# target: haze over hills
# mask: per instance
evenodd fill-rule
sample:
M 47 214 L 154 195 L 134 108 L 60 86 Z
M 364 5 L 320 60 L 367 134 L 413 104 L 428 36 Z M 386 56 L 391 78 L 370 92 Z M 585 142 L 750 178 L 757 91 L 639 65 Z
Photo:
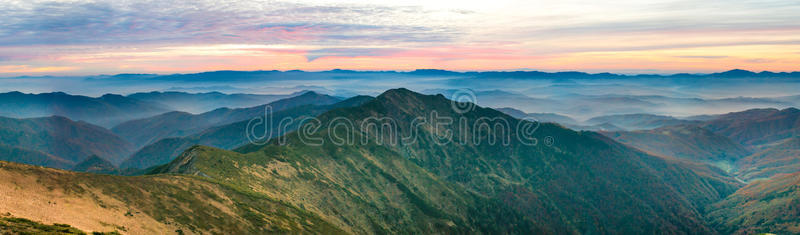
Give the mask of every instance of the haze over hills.
M 58 91 L 79 94 L 97 96 L 107 93 L 127 94 L 144 93 L 169 87 L 193 87 L 224 88 L 229 97 L 238 94 L 286 94 L 310 89 L 332 95 L 347 97 L 355 95 L 376 95 L 385 90 L 397 87 L 401 80 L 403 86 L 429 94 L 442 93 L 449 99 L 454 90 L 472 91 L 477 99 L 472 102 L 495 108 L 511 107 L 530 113 L 555 113 L 582 120 L 598 116 L 635 113 L 646 113 L 678 117 L 733 112 L 755 108 L 771 107 L 780 109 L 799 106 L 796 91 L 800 89 L 800 80 L 795 73 L 756 73 L 737 71 L 729 73 L 658 75 L 638 75 L 592 74 L 577 72 L 543 72 L 529 71 L 507 72 L 464 72 L 420 70 L 408 72 L 331 70 L 316 72 L 292 71 L 221 71 L 189 74 L 65 77 L 16 77 L 3 79 L 16 84 L 27 84 L 16 89 L 27 92 L 50 92 L 55 90 L 41 90 L 48 87 L 48 81 L 58 82 L 71 81 L 71 86 L 58 87 Z M 187 110 L 194 107 L 210 107 L 219 102 L 215 100 L 205 100 L 209 105 L 200 103 L 178 108 Z
M 535 120 L 539 122 L 549 122 L 562 124 L 567 125 L 575 125 L 580 122 L 571 118 L 570 117 L 553 113 L 526 113 L 520 110 L 508 107 L 504 108 L 495 109 L 518 119 L 531 120 Z
M 248 131 L 248 125 L 251 120 L 247 120 L 209 128 L 199 133 L 183 137 L 177 137 L 165 138 L 143 147 L 123 162 L 120 167 L 144 169 L 154 166 L 168 163 L 178 156 L 183 151 L 194 145 L 203 145 L 226 149 L 232 149 L 254 141 L 261 141 L 284 134 L 284 132 L 293 130 L 302 123 L 303 119 L 313 117 L 334 108 L 358 106 L 373 98 L 366 96 L 358 96 L 333 104 L 327 105 L 321 104 L 317 105 L 309 104 L 283 109 L 272 113 L 270 126 L 259 125 Z M 290 118 L 296 121 L 282 127 L 280 121 L 286 118 Z
M 361 0 L 245 1 L 13 0 L 0 3 L 0 204 L 0 235 L 13 234 L 166 234 L 426 234 L 645 235 L 800 234 L 800 13 L 799 0 L 692 1 L 682 0 L 622 1 L 375 1 Z
M 179 92 L 175 91 L 159 92 L 154 91 L 152 92 L 141 92 L 132 94 L 125 96 L 127 97 L 149 102 L 158 103 L 170 108 L 172 110 L 193 113 L 202 113 L 225 107 L 226 108 L 243 108 L 256 106 L 266 104 L 278 100 L 300 95 L 307 92 L 297 92 L 285 95 L 270 95 L 248 94 L 226 94 L 219 92 L 193 93 Z
M 119 123 L 130 120 L 154 115 L 169 111 L 167 107 L 154 103 L 128 98 L 118 95 L 108 94 L 95 98 L 85 96 L 71 95 L 61 92 L 34 94 L 27 94 L 18 92 L 0 93 L 0 116 L 16 118 L 27 118 L 51 116 L 55 115 L 62 116 L 75 120 L 80 120 L 106 127 L 110 127 Z
M 768 178 L 776 174 L 789 173 L 800 171 L 800 147 L 797 143 L 797 122 L 799 113 L 793 108 L 783 110 L 773 109 L 755 109 L 719 115 L 700 117 L 690 117 L 686 119 L 696 119 L 689 125 L 668 126 L 650 130 L 606 132 L 604 134 L 621 142 L 646 151 L 652 153 L 710 163 L 728 171 L 742 180 L 749 181 Z
M 115 133 L 132 142 L 138 147 L 153 143 L 162 139 L 172 137 L 182 137 L 198 133 L 211 127 L 225 125 L 246 120 L 265 115 L 267 105 L 274 112 L 298 106 L 312 104 L 322 105 L 331 104 L 341 101 L 341 99 L 327 95 L 319 94 L 315 92 L 307 92 L 302 94 L 273 102 L 252 107 L 231 109 L 229 108 L 221 108 L 211 111 L 199 114 L 193 114 L 182 112 L 171 112 L 147 118 L 129 121 L 118 125 L 111 129 Z
M 667 126 L 671 126 L 685 124 L 696 124 L 696 122 L 678 119 L 670 116 L 647 114 L 622 114 L 618 115 L 611 115 L 595 117 L 583 122 L 589 125 L 610 124 L 629 130 L 647 130 Z

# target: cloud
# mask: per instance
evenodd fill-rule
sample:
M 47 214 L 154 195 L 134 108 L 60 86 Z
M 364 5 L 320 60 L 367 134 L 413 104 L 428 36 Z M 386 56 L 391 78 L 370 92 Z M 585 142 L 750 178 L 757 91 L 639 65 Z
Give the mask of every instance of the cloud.
M 0 65 L 0 74 L 9 73 L 9 74 L 14 73 L 44 73 L 59 72 L 70 71 L 78 69 L 77 67 L 67 66 L 52 66 L 36 67 L 28 65 Z
M 690 55 L 686 56 L 674 56 L 677 58 L 681 58 L 698 59 L 717 59 L 728 58 L 728 56 L 701 56 L 693 55 Z
M 411 7 L 385 7 L 364 5 L 320 6 L 281 2 L 256 2 L 241 1 L 219 4 L 213 1 L 172 1 L 168 2 L 152 1 L 96 1 L 79 3 L 35 1 L 16 4 L 3 4 L 0 8 L 4 20 L 0 22 L 0 46 L 39 45 L 69 45 L 92 44 L 122 45 L 148 43 L 283 43 L 287 42 L 334 43 L 377 43 L 381 41 L 400 42 L 438 42 L 447 40 L 454 29 L 428 25 L 396 25 L 397 21 L 390 20 L 410 14 L 417 14 L 418 9 Z
M 351 57 L 374 56 L 388 56 L 402 51 L 399 49 L 373 48 L 326 48 L 324 49 L 312 50 L 307 53 L 306 57 L 310 63 L 311 62 L 317 59 L 325 57 Z
M 752 63 L 769 63 L 777 61 L 773 59 L 758 58 L 754 58 L 756 59 L 749 59 L 745 60 L 745 62 Z

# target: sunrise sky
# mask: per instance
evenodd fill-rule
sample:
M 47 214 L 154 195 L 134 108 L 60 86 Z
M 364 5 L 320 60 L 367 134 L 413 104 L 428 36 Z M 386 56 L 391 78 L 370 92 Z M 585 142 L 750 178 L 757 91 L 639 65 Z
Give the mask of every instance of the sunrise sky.
M 522 1 L 493 0 L 489 1 L 348 1 L 78 1 L 0 0 L 0 76 L 41 75 L 77 75 L 131 73 L 182 73 L 216 70 L 326 70 L 336 68 L 362 70 L 411 70 L 421 68 L 457 70 L 534 70 L 551 71 L 574 70 L 590 72 L 643 73 L 714 72 L 738 68 L 759 71 L 798 71 L 800 65 L 800 2 L 793 0 L 755 1 L 697 0 L 605 1 L 542 0 Z

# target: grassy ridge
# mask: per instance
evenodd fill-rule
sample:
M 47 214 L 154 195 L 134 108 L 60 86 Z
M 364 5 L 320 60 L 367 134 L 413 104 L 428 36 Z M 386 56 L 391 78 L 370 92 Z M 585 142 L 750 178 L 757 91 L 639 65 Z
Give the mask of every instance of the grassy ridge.
M 64 202 L 58 203 L 58 209 L 44 212 L 41 216 L 46 217 L 51 213 L 73 213 L 77 210 L 87 210 L 85 216 L 78 211 L 78 217 L 62 223 L 77 224 L 84 220 L 97 220 L 110 226 L 120 228 L 121 232 L 146 231 L 161 233 L 180 231 L 199 233 L 313 233 L 335 234 L 343 232 L 313 214 L 267 197 L 209 181 L 205 178 L 181 175 L 136 176 L 130 177 L 77 173 L 4 162 L 0 162 L 0 173 L 12 179 L 1 183 L 9 195 L 13 195 L 43 188 L 41 194 L 61 195 L 51 197 Z M 13 209 L 13 202 L 0 202 L 0 207 Z M 92 213 L 112 215 L 105 218 L 93 217 Z M 88 209 L 79 206 L 83 202 L 93 205 Z M 151 219 L 156 225 L 145 226 Z M 30 210 L 12 213 L 35 213 Z M 34 201 L 34 199 L 20 199 Z
M 523 145 L 512 131 L 509 145 L 488 143 L 488 132 L 498 131 L 495 127 L 484 130 L 450 128 L 454 136 L 467 138 L 467 144 L 438 144 L 431 141 L 439 135 L 430 125 L 412 126 L 413 119 L 426 116 L 433 112 L 458 119 L 463 117 L 469 125 L 483 118 L 503 118 L 514 128 L 520 121 L 494 110 L 479 108 L 463 114 L 454 112 L 450 101 L 441 96 L 426 96 L 402 89 L 388 91 L 362 106 L 332 110 L 318 117 L 323 126 L 343 117 L 353 121 L 355 129 L 324 129 L 305 139 L 320 138 L 325 143 L 320 146 L 307 145 L 296 132 L 287 134 L 285 144 L 274 141 L 266 146 L 251 145 L 242 147 L 233 152 L 204 147 L 193 148 L 159 171 L 204 176 L 277 198 L 319 214 L 345 230 L 365 233 L 411 231 L 420 232 L 466 231 L 533 233 L 646 233 L 665 231 L 692 233 L 713 233 L 702 219 L 702 207 L 733 192 L 740 185 L 718 172 L 697 170 L 695 166 L 651 156 L 592 132 L 577 132 L 552 124 L 542 124 L 536 131 L 536 138 L 543 139 L 548 136 L 558 140 L 554 145 Z M 388 117 L 397 122 L 397 131 L 391 133 L 359 128 L 371 117 Z M 413 134 L 418 137 L 416 142 L 405 144 L 387 144 L 378 140 Z M 366 136 L 367 143 L 336 145 L 331 136 L 351 136 L 359 141 Z

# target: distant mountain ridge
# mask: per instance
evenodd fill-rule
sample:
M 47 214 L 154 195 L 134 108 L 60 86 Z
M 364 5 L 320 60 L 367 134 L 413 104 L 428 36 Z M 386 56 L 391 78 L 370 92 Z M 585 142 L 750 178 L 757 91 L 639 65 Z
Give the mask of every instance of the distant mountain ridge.
M 606 124 L 606 123 L 621 127 L 627 130 L 645 130 L 658 128 L 666 126 L 671 126 L 685 124 L 696 124 L 697 122 L 679 119 L 669 116 L 649 114 L 623 114 L 619 115 L 610 115 L 595 117 L 584 122 L 590 125 Z
M 145 169 L 154 166 L 168 163 L 188 148 L 195 145 L 203 145 L 226 149 L 232 149 L 247 144 L 251 140 L 247 135 L 251 133 L 247 131 L 249 120 L 241 121 L 209 128 L 201 132 L 183 137 L 176 137 L 164 138 L 143 147 L 128 158 L 121 164 L 120 168 L 132 168 Z M 267 133 L 271 136 L 265 136 L 263 141 L 269 138 L 282 135 L 286 131 L 292 131 L 300 125 L 299 121 L 284 127 L 279 127 L 279 121 L 285 118 L 300 119 L 304 117 L 314 117 L 330 109 L 357 106 L 369 101 L 373 97 L 363 96 L 357 96 L 334 104 L 324 105 L 324 102 L 319 104 L 307 104 L 275 111 L 272 115 L 273 123 L 267 127 L 261 126 L 252 130 L 260 132 L 257 134 Z
M 567 116 L 554 113 L 526 113 L 520 110 L 506 107 L 507 108 L 497 108 L 497 110 L 519 119 L 542 122 L 549 122 L 558 123 L 564 125 L 574 125 L 580 122 L 572 118 Z
M 341 101 L 339 98 L 310 91 L 299 95 L 279 100 L 266 104 L 245 108 L 221 108 L 211 111 L 199 114 L 194 114 L 182 112 L 170 112 L 146 118 L 133 120 L 120 124 L 110 129 L 115 133 L 128 140 L 138 147 L 153 143 L 162 139 L 172 137 L 181 137 L 196 134 L 210 127 L 225 125 L 246 120 L 265 115 L 267 105 L 275 112 L 294 107 L 311 104 L 325 105 L 335 103 Z
M 158 104 L 125 97 L 120 95 L 108 94 L 96 98 L 76 95 L 71 95 L 61 92 L 34 94 L 29 94 L 18 92 L 10 92 L 8 93 L 0 93 L 0 116 L 19 118 L 43 117 L 56 115 L 67 117 L 73 120 L 80 120 L 106 127 L 110 127 L 122 122 L 138 118 L 146 117 L 170 111 L 169 108 Z
M 169 80 L 188 80 L 205 79 L 209 80 L 237 78 L 242 79 L 255 79 L 266 76 L 284 74 L 318 73 L 323 74 L 363 74 L 367 73 L 382 74 L 403 74 L 423 76 L 470 76 L 490 78 L 494 77 L 515 78 L 550 78 L 567 77 L 579 79 L 604 78 L 644 78 L 661 77 L 684 78 L 724 78 L 741 77 L 764 78 L 800 78 L 800 71 L 788 72 L 774 72 L 768 71 L 756 72 L 738 69 L 712 73 L 685 73 L 663 74 L 641 74 L 629 75 L 605 72 L 597 73 L 591 73 L 576 71 L 546 72 L 542 71 L 453 71 L 437 69 L 420 69 L 409 71 L 374 71 L 366 70 L 362 71 L 334 69 L 333 70 L 313 72 L 309 71 L 294 70 L 282 71 L 274 70 L 242 71 L 225 70 L 183 74 L 126 74 L 93 76 L 94 79 L 142 79 Z
M 220 108 L 240 108 L 251 107 L 266 104 L 281 99 L 292 97 L 306 93 L 308 91 L 296 92 L 291 94 L 281 95 L 237 94 L 226 94 L 219 92 L 193 93 L 170 91 L 162 92 L 154 91 L 152 92 L 143 92 L 131 94 L 126 96 L 127 97 L 149 102 L 158 103 L 168 107 L 172 110 L 195 113 L 199 113 L 211 111 Z

